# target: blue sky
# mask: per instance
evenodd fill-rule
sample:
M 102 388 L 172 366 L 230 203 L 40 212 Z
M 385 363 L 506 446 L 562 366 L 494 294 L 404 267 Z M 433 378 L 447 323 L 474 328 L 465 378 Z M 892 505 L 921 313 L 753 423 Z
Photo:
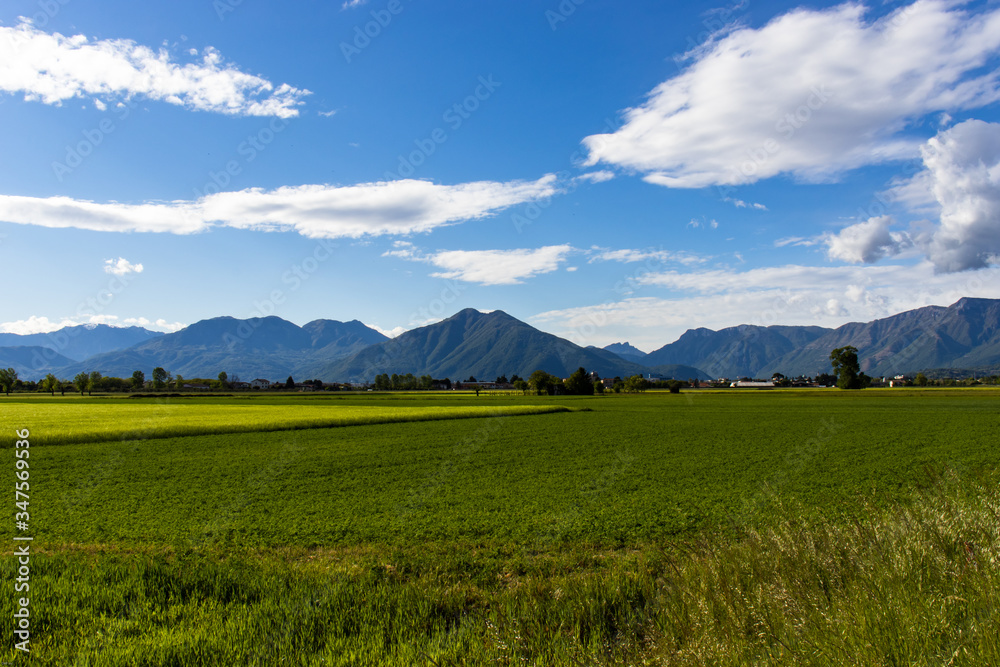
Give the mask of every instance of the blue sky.
M 276 315 L 300 324 L 317 318 L 358 319 L 391 334 L 441 319 L 467 307 L 502 311 L 583 345 L 628 340 L 648 352 L 676 339 L 685 329 L 750 323 L 839 325 L 969 296 L 1000 297 L 996 264 L 1000 251 L 1000 7 L 994 2 L 787 3 L 746 0 L 732 4 L 556 2 L 274 2 L 226 0 L 156 3 L 37 0 L 4 2 L 0 16 L 0 246 L 8 279 L 0 306 L 0 330 L 29 333 L 87 321 L 173 330 L 207 317 Z

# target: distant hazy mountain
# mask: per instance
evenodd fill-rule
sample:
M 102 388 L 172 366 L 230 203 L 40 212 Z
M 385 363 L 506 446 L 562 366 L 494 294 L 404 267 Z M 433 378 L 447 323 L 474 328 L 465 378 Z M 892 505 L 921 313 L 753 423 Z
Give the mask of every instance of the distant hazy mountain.
M 168 334 L 124 350 L 95 356 L 61 370 L 62 375 L 71 375 L 82 370 L 96 370 L 105 375 L 127 377 L 137 368 L 149 375 L 153 367 L 161 366 L 173 374 L 180 374 L 186 377 L 215 377 L 222 371 L 247 381 L 259 377 L 272 380 L 283 379 L 290 375 L 298 379 L 316 378 L 316 371 L 339 357 L 351 354 L 368 345 L 388 339 L 384 335 L 356 321 L 346 323 L 329 320 L 317 320 L 302 327 L 274 316 L 244 320 L 222 317 L 200 321 L 175 333 Z
M 356 320 L 348 322 L 341 322 L 333 320 L 315 320 L 304 325 L 302 329 L 310 334 L 312 348 L 321 359 L 332 359 L 348 356 L 368 346 L 388 340 L 386 336 Z
M 79 361 L 98 354 L 112 352 L 164 335 L 160 332 L 150 331 L 140 327 L 117 327 L 101 324 L 87 324 L 77 326 L 67 327 L 47 333 L 21 335 L 9 333 L 0 333 L 0 347 L 27 346 L 38 346 L 48 348 L 73 361 Z
M 646 355 L 643 362 L 647 367 L 665 364 L 685 364 L 699 368 L 714 378 L 761 377 L 762 369 L 768 368 L 774 360 L 815 340 L 831 330 L 813 326 L 774 326 L 764 327 L 749 325 L 741 325 L 716 331 L 704 328 L 688 330 L 676 341 Z
M 616 343 L 605 346 L 603 349 L 616 355 L 626 360 L 641 364 L 645 363 L 646 353 L 631 345 L 627 342 L 622 343 Z
M 21 380 L 34 380 L 42 377 L 50 372 L 56 372 L 67 364 L 72 363 L 71 359 L 59 354 L 50 348 L 38 346 L 15 346 L 11 347 L 0 347 L 0 368 L 14 368 Z
M 330 364 L 319 376 L 349 381 L 367 381 L 382 373 L 410 373 L 462 381 L 471 376 L 481 380 L 492 380 L 499 376 L 517 374 L 525 378 L 538 368 L 559 377 L 567 377 L 580 366 L 608 377 L 648 373 L 649 369 L 623 359 L 605 350 L 581 347 L 569 341 L 541 331 L 501 311 L 482 313 L 473 309 L 466 309 L 441 322 L 406 332 L 394 339 L 367 348 L 352 356 Z M 685 369 L 679 377 L 702 375 L 695 369 Z
M 872 376 L 887 376 L 899 374 L 910 374 L 929 369 L 994 367 L 1000 364 L 1000 300 L 971 298 L 964 298 L 949 307 L 929 306 L 866 323 L 848 323 L 774 360 L 766 368 L 790 375 L 830 372 L 829 354 L 832 349 L 853 344 L 858 350 L 862 370 Z
M 469 308 L 439 323 L 409 331 L 392 340 L 358 321 L 315 320 L 301 327 L 276 317 L 242 320 L 226 317 L 204 320 L 173 334 L 159 334 L 138 328 L 118 329 L 102 325 L 72 328 L 44 336 L 50 345 L 0 347 L 0 367 L 14 366 L 25 379 L 35 379 L 50 371 L 65 379 L 81 371 L 98 371 L 106 375 L 129 376 L 136 368 L 149 374 L 156 365 L 186 377 L 214 377 L 221 371 L 249 380 L 259 376 L 270 380 L 319 378 L 328 381 L 370 381 L 379 373 L 408 373 L 460 380 L 470 376 L 490 380 L 501 375 L 528 375 L 538 368 L 565 378 L 580 366 L 606 377 L 655 374 L 678 379 L 720 377 L 767 377 L 776 372 L 791 376 L 830 372 L 829 352 L 849 344 L 858 347 L 862 370 L 875 377 L 931 370 L 940 375 L 948 369 L 1000 369 L 1000 300 L 964 298 L 949 307 L 929 306 L 867 323 L 850 323 L 833 330 L 814 326 L 738 326 L 715 331 L 703 328 L 688 330 L 678 340 L 646 355 L 628 343 L 585 348 L 537 329 L 502 312 L 483 313 Z M 142 339 L 136 344 L 75 362 L 63 349 L 77 354 L 91 346 L 122 344 L 130 335 Z M 0 333 L 0 342 L 29 338 Z

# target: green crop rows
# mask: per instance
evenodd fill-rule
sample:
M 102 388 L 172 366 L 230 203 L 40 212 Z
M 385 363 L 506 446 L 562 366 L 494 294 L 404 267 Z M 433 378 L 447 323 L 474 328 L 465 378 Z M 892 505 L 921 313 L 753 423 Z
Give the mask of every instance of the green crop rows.
M 61 434 L 31 450 L 32 522 L 36 550 L 34 663 L 55 665 L 606 664 L 994 664 L 1000 659 L 998 499 L 1000 392 L 988 390 L 831 391 L 705 392 L 576 398 L 381 395 L 329 398 L 192 399 L 159 404 L 125 400 L 27 400 L 1 404 L 6 430 L 31 428 L 33 441 L 51 427 Z M 87 411 L 95 411 L 117 435 L 112 440 L 92 443 Z M 158 414 L 145 439 L 126 439 L 134 420 Z M 366 416 L 393 417 L 409 412 L 431 421 L 364 423 Z M 313 418 L 325 425 L 344 425 L 326 411 L 363 420 L 348 427 L 305 429 Z M 13 614 L 12 595 L 0 596 L 0 614 Z M 206 435 L 169 436 L 200 425 Z M 268 432 L 240 432 L 255 423 Z M 0 564 L 13 577 L 11 558 Z
M 102 399 L 30 397 L 26 399 L 14 398 L 4 402 L 4 420 L 14 424 L 32 424 L 34 444 L 60 444 L 215 434 L 268 432 L 272 431 L 415 421 L 488 417 L 502 415 L 535 414 L 565 410 L 562 406 L 519 405 L 509 406 L 458 404 L 446 405 L 418 405 L 389 401 L 348 403 L 342 400 L 315 400 L 297 402 L 292 399 L 251 400 L 215 399 Z

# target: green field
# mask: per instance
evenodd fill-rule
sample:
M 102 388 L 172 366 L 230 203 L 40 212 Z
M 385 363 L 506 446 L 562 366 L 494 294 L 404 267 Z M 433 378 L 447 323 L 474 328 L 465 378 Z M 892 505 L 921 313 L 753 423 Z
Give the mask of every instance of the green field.
M 249 433 L 371 424 L 532 414 L 566 410 L 559 405 L 495 405 L 452 401 L 447 405 L 437 405 L 432 402 L 411 400 L 348 401 L 337 397 L 223 397 L 141 398 L 137 399 L 65 397 L 15 397 L 4 401 L 4 419 L 16 424 L 32 424 L 34 444 L 45 445 L 216 434 Z
M 581 398 L 398 394 L 281 397 L 160 399 L 12 397 L 0 401 L 12 485 L 14 428 L 31 429 L 32 664 L 126 665 L 783 664 L 1000 665 L 998 498 L 1000 391 L 910 390 L 649 393 Z M 0 598 L 6 619 L 14 613 L 14 592 Z M 9 556 L 0 565 L 11 582 L 16 565 Z M 11 545 L 12 524 L 0 531 Z

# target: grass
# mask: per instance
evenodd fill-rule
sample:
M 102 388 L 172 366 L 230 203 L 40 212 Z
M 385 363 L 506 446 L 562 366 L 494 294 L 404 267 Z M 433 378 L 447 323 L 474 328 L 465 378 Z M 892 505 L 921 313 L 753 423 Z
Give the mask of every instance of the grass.
M 330 405 L 348 408 L 566 407 L 572 410 L 539 415 L 352 426 L 347 428 L 70 444 L 32 449 L 33 596 L 33 663 L 49 665 L 449 665 L 762 664 L 959 665 L 1000 664 L 998 496 L 997 391 L 725 392 L 557 399 L 399 395 L 271 400 L 255 405 L 275 411 Z M 198 399 L 183 408 L 235 406 L 235 399 Z M 13 614 L 12 594 L 0 597 L 0 614 Z M 132 408 L 128 401 L 105 402 L 112 408 Z M 13 558 L 0 563 L 13 577 Z
M 38 556 L 38 640 L 33 663 L 48 665 L 483 665 L 598 665 L 609 664 L 718 665 L 1000 665 L 1000 629 L 997 622 L 1000 499 L 994 487 L 969 487 L 950 479 L 917 498 L 905 508 L 872 508 L 868 522 L 836 525 L 781 518 L 791 507 L 767 506 L 765 525 L 737 537 L 713 534 L 626 550 L 606 550 L 578 544 L 542 553 L 513 546 L 456 552 L 451 544 L 435 543 L 405 548 L 352 547 L 316 549 L 178 551 L 168 547 L 133 551 L 117 548 L 57 549 Z M 4 600 L 0 613 L 13 614 L 12 602 Z
M 325 428 L 356 425 L 539 414 L 566 410 L 558 405 L 449 405 L 445 406 L 378 404 L 348 404 L 343 400 L 314 401 L 304 404 L 289 399 L 264 401 L 246 400 L 165 398 L 148 400 L 98 399 L 35 396 L 17 397 L 2 400 L 4 423 L 30 425 L 33 445 L 47 445 L 191 436 L 195 435 L 268 432 L 286 430 Z

